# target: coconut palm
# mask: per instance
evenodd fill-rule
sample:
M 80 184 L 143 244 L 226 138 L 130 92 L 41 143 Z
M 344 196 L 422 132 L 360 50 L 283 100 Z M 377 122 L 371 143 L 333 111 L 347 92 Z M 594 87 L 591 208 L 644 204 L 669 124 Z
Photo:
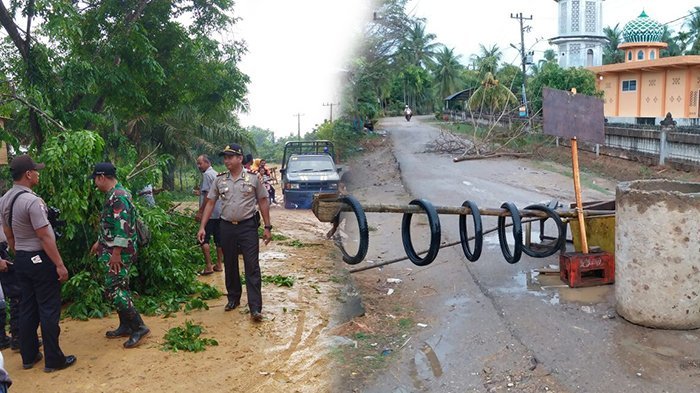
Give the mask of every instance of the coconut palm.
M 435 41 L 436 35 L 431 33 L 426 33 L 424 22 L 416 21 L 408 30 L 403 44 L 402 53 L 404 60 L 409 64 L 425 68 L 434 65 L 434 58 L 436 51 L 440 44 Z
M 482 77 L 485 77 L 487 73 L 495 74 L 498 68 L 502 55 L 500 48 L 495 44 L 488 48 L 481 44 L 480 45 L 480 53 L 472 56 L 472 60 Z
M 463 67 L 459 61 L 461 55 L 454 55 L 454 48 L 448 48 L 443 46 L 441 51 L 437 52 L 436 57 L 436 65 L 434 68 L 434 73 L 438 91 L 438 96 L 442 99 L 453 93 L 458 89 L 458 85 Z
M 622 31 L 620 28 L 618 23 L 613 28 L 605 27 L 603 31 L 608 41 L 605 45 L 603 51 L 603 64 L 611 64 L 624 62 L 624 52 L 618 49 L 618 45 L 622 42 Z
M 700 6 L 696 6 L 690 11 L 688 19 L 685 21 L 684 25 L 688 30 L 690 37 L 690 50 L 686 54 L 700 54 Z
M 496 113 L 518 105 L 519 101 L 509 88 L 500 84 L 494 77 L 492 73 L 487 72 L 482 82 L 480 87 L 476 89 L 468 101 L 467 106 L 472 110 L 480 109 L 489 113 Z

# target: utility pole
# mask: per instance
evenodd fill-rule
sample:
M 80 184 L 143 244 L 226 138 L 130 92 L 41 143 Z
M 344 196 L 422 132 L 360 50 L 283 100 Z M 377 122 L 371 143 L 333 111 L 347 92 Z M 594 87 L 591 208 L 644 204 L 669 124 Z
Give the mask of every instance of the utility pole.
M 300 132 L 300 117 L 306 115 L 304 114 L 298 113 L 294 115 L 293 116 L 297 117 L 298 121 L 298 140 L 301 141 Z
M 339 105 L 339 103 L 324 103 L 323 106 L 330 106 L 330 121 L 332 124 L 333 120 L 333 106 L 335 105 Z
M 527 81 L 526 70 L 527 60 L 525 50 L 524 38 L 524 34 L 527 30 L 529 32 L 531 28 L 530 26 L 524 26 L 523 23 L 524 20 L 532 20 L 532 14 L 527 18 L 524 17 L 522 13 L 512 14 L 509 16 L 513 19 L 518 19 L 520 24 L 521 43 L 520 47 L 522 66 L 523 79 L 522 84 L 522 96 L 523 104 L 525 107 L 526 115 L 528 112 L 528 105 L 526 93 L 526 79 Z

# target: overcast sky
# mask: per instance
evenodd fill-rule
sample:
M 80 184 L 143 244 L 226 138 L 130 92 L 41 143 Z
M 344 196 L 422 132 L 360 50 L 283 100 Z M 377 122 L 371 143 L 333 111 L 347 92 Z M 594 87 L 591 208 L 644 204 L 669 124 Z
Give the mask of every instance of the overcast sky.
M 235 29 L 235 39 L 245 39 L 249 50 L 240 66 L 251 78 L 248 98 L 251 112 L 241 115 L 241 123 L 245 126 L 254 125 L 273 130 L 278 137 L 297 133 L 297 113 L 301 113 L 301 134 L 305 133 L 330 116 L 330 107 L 322 104 L 339 103 L 336 83 L 350 51 L 357 42 L 360 29 L 370 18 L 373 10 L 369 0 L 237 0 L 234 10 L 241 19 Z M 535 61 L 541 58 L 544 51 L 550 47 L 546 40 L 557 35 L 557 3 L 553 0 L 492 0 L 488 1 L 446 0 L 411 0 L 406 11 L 412 15 L 426 18 L 427 31 L 437 35 L 437 41 L 455 49 L 455 53 L 462 55 L 461 62 L 467 65 L 470 55 L 478 52 L 480 43 L 489 46 L 496 44 L 503 50 L 503 62 L 519 65 L 519 55 L 509 44 L 520 45 L 519 23 L 509 15 L 521 12 L 534 18 L 526 23 L 533 28 L 525 37 L 526 47 L 535 51 Z M 603 7 L 603 26 L 613 26 L 618 23 L 622 26 L 645 10 L 650 17 L 664 23 L 683 17 L 695 6 L 700 4 L 699 0 L 605 0 Z M 681 30 L 683 19 L 669 24 L 676 31 Z M 339 108 L 334 105 L 333 110 L 335 119 Z

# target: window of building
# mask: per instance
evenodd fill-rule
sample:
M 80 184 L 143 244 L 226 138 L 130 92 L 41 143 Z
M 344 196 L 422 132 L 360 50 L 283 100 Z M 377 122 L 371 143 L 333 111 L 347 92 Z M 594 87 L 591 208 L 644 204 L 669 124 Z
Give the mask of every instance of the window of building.
M 587 60 L 586 62 L 588 67 L 593 66 L 594 54 L 593 50 L 592 49 L 588 49 L 587 52 Z
M 624 80 L 626 81 L 622 81 L 622 90 L 623 92 L 632 91 L 636 91 L 637 89 L 637 81 L 635 80 Z
M 643 60 L 644 58 L 644 52 L 641 50 L 639 50 L 637 54 L 637 59 L 639 60 Z
M 632 61 L 630 60 L 632 60 L 632 52 L 630 51 L 628 51 L 628 60 Z
M 650 53 L 650 59 L 653 59 L 651 60 L 655 59 L 655 52 L 653 49 Z

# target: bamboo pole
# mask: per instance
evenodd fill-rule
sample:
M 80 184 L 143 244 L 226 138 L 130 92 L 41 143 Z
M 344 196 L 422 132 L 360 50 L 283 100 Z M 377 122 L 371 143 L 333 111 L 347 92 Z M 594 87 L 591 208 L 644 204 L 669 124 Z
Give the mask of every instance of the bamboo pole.
M 420 207 L 412 205 L 384 204 L 362 204 L 362 210 L 366 213 L 401 213 L 422 214 L 426 213 Z M 341 203 L 334 199 L 319 199 L 312 209 L 318 218 L 318 211 L 325 210 L 328 206 L 338 204 L 342 205 L 335 207 L 340 211 L 348 212 L 352 210 L 348 205 Z M 467 207 L 439 206 L 434 206 L 438 214 L 465 215 L 471 214 L 471 209 Z M 511 215 L 508 210 L 499 208 L 480 208 L 479 211 L 482 216 L 502 216 L 507 217 Z M 540 211 L 522 209 L 524 210 L 519 210 L 521 217 L 531 217 L 548 218 L 547 213 Z M 611 215 L 610 210 L 582 210 L 581 213 L 586 217 L 592 216 Z M 558 216 L 566 218 L 575 218 L 579 217 L 579 213 L 576 208 L 575 210 L 557 211 Z
M 581 246 L 583 254 L 587 254 L 589 250 L 588 247 L 582 203 L 580 180 L 578 156 L 577 143 L 577 138 L 573 137 L 571 140 L 572 160 L 574 187 L 576 202 L 576 207 L 577 215 L 581 237 Z

